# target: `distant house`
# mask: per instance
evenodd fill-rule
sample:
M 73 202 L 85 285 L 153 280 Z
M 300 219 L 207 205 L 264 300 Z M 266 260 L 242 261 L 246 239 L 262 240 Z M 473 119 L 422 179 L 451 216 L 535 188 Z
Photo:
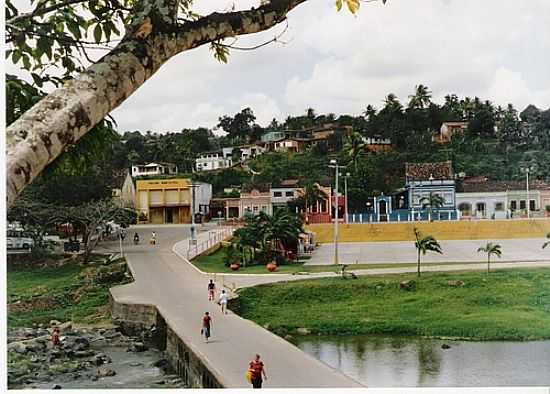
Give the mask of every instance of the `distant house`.
M 270 191 L 271 193 L 271 202 L 273 211 L 280 209 L 284 209 L 288 207 L 288 203 L 297 198 L 301 194 L 302 190 L 299 185 L 299 181 L 296 179 L 282 180 L 276 187 L 272 187 Z
M 141 176 L 149 176 L 168 175 L 172 175 L 177 174 L 178 170 L 176 165 L 172 163 L 148 163 L 150 164 L 136 165 L 131 165 L 131 174 L 133 178 Z
M 546 216 L 546 205 L 550 205 L 550 184 L 538 180 L 530 181 L 528 193 L 526 182 L 522 181 L 495 181 L 483 176 L 466 178 L 460 182 L 456 196 L 458 208 L 463 218 L 497 219 L 526 216 L 528 204 L 529 204 L 530 217 Z
M 195 161 L 195 168 L 197 172 L 217 170 L 231 167 L 233 163 L 232 158 L 232 148 L 223 148 L 222 150 L 205 152 L 199 154 Z
M 349 126 L 342 126 L 330 124 L 312 127 L 307 129 L 295 130 L 274 131 L 266 133 L 261 137 L 261 141 L 269 151 L 279 151 L 300 152 L 317 145 L 324 145 L 328 151 L 333 151 L 339 149 L 343 142 L 343 137 L 350 134 L 354 130 Z
M 366 145 L 367 150 L 371 152 L 383 152 L 388 151 L 392 149 L 392 144 L 391 139 L 382 137 L 371 137 L 367 138 L 363 137 L 363 141 Z
M 452 136 L 458 133 L 464 133 L 468 128 L 468 122 L 444 122 L 441 127 L 438 134 L 436 135 L 435 140 L 437 143 L 442 144 L 449 142 L 451 140 Z
M 251 185 L 243 186 L 240 196 L 239 217 L 243 217 L 247 214 L 251 214 L 255 215 L 261 212 L 268 214 L 272 214 L 271 194 L 270 190 L 272 186 L 269 184 L 263 184 L 259 185 Z

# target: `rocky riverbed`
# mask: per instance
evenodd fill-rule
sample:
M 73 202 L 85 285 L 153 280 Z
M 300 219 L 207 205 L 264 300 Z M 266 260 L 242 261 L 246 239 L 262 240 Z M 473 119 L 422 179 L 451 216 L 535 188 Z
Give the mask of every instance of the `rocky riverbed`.
M 52 328 L 37 327 L 33 328 L 20 328 L 8 331 L 8 387 L 12 389 L 24 389 L 37 388 L 41 389 L 114 388 L 185 388 L 180 378 L 168 372 L 168 366 L 162 352 L 146 345 L 147 338 L 129 337 L 122 334 L 116 326 L 97 328 L 73 328 L 70 323 L 51 322 L 51 326 L 61 326 L 61 345 L 54 347 L 50 340 Z

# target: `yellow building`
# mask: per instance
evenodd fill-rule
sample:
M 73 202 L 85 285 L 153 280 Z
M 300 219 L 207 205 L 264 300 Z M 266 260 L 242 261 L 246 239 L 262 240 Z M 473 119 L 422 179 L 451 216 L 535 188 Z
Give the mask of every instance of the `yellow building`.
M 189 179 L 177 178 L 175 179 L 162 179 L 136 180 L 136 194 L 135 205 L 138 215 L 138 219 L 140 223 L 164 224 L 165 223 L 191 223 L 190 209 L 191 203 L 191 182 Z

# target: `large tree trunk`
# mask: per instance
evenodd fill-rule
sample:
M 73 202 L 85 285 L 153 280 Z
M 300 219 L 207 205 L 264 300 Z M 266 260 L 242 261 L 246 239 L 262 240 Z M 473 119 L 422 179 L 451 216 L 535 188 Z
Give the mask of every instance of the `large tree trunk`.
M 9 127 L 6 134 L 7 158 L 7 190 L 8 206 L 12 205 L 19 194 L 50 163 L 88 132 L 110 112 L 117 107 L 142 85 L 166 62 L 178 53 L 218 40 L 239 35 L 254 33 L 268 29 L 284 20 L 289 11 L 306 0 L 273 0 L 257 9 L 225 13 L 215 13 L 181 25 L 167 25 L 166 20 L 149 15 L 136 15 L 135 22 L 129 26 L 125 36 L 117 47 L 81 74 L 43 99 Z M 151 29 L 141 29 L 149 23 Z

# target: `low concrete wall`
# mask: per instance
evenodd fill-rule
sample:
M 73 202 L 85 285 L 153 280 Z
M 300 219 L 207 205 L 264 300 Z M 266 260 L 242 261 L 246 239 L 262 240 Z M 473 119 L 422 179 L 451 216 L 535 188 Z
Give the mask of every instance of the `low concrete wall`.
M 156 327 L 151 343 L 161 350 L 165 351 L 166 356 L 171 368 L 183 381 L 187 388 L 224 388 L 218 380 L 208 369 L 203 362 L 200 356 L 194 353 L 166 322 L 163 316 L 154 305 L 132 304 L 117 302 L 111 293 L 110 300 L 112 318 L 120 326 L 123 333 L 127 335 L 140 336 L 144 333 L 149 333 L 152 325 Z
M 465 240 L 490 239 L 537 238 L 546 236 L 550 231 L 550 219 L 537 219 L 533 220 L 496 220 L 423 222 L 356 224 L 339 224 L 339 242 L 370 242 L 393 241 L 410 241 L 414 239 L 414 227 L 424 234 L 433 236 L 439 240 Z M 309 225 L 307 229 L 315 233 L 317 242 L 324 243 L 333 243 L 333 236 L 334 224 Z

